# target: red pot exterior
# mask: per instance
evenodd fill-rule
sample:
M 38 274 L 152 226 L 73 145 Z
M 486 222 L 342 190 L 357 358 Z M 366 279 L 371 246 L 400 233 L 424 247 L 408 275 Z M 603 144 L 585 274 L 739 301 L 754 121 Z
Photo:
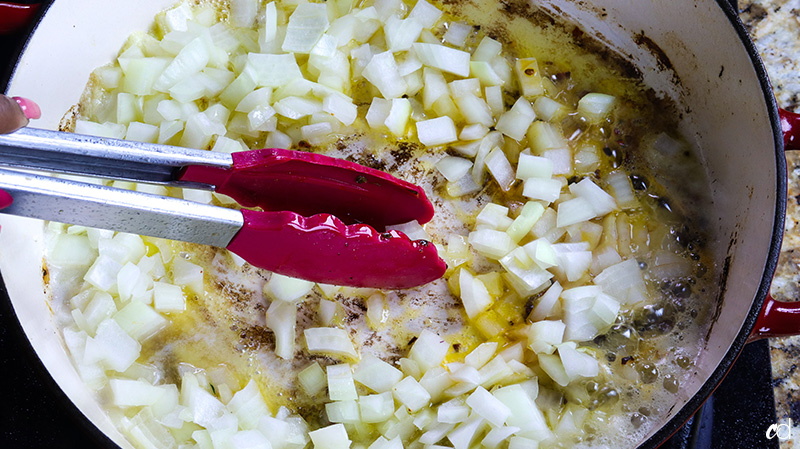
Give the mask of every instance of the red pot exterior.
M 18 32 L 22 30 L 28 26 L 34 18 L 40 7 L 40 3 L 28 4 L 24 4 L 5 2 L 0 2 L 0 34 L 10 34 Z

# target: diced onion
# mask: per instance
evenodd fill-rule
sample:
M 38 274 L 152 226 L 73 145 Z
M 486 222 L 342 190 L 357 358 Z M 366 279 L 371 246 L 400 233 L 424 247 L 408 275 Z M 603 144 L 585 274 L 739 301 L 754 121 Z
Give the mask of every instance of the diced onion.
M 309 53 L 325 31 L 329 27 L 327 8 L 325 4 L 313 3 L 300 3 L 290 17 L 286 30 L 286 35 L 281 48 L 284 52 Z
M 427 371 L 437 366 L 441 365 L 451 345 L 436 334 L 426 329 L 420 333 L 411 349 L 408 356 L 415 361 L 423 371 Z
M 438 22 L 443 13 L 435 6 L 424 0 L 418 0 L 410 12 L 408 17 L 416 20 L 420 22 L 424 28 L 430 28 Z
M 435 146 L 453 142 L 457 140 L 457 135 L 455 125 L 452 119 L 448 116 L 438 117 L 438 118 L 421 121 L 416 122 L 417 136 L 421 143 L 427 146 Z
M 470 406 L 475 413 L 488 421 L 495 426 L 502 426 L 511 414 L 511 409 L 504 404 L 485 389 L 479 386 L 466 400 L 466 404 Z
M 467 24 L 460 22 L 449 22 L 448 28 L 443 37 L 444 41 L 449 43 L 457 47 L 463 46 L 469 34 L 473 31 L 473 27 Z
M 577 108 L 578 112 L 592 122 L 597 122 L 607 117 L 614 105 L 616 100 L 614 96 L 598 93 L 590 93 L 585 95 L 579 100 Z
M 303 391 L 310 396 L 315 396 L 324 390 L 327 385 L 325 371 L 320 366 L 318 362 L 314 362 L 302 370 L 298 374 L 298 380 Z
M 409 412 L 416 412 L 429 403 L 430 399 L 430 394 L 412 377 L 406 377 L 392 387 L 392 392 L 394 397 L 407 408 Z
M 346 364 L 340 364 L 338 365 L 328 365 L 326 368 L 326 374 L 328 386 L 328 392 L 330 400 L 335 401 L 339 401 L 354 400 L 358 398 L 356 391 L 351 369 L 350 365 Z
M 400 75 L 393 53 L 389 51 L 374 55 L 364 68 L 362 73 L 364 77 L 380 91 L 384 98 L 389 99 L 400 97 L 406 92 L 407 84 Z
M 488 170 L 499 185 L 503 191 L 508 191 L 515 181 L 515 173 L 508 159 L 501 149 L 497 147 L 493 148 L 485 158 L 485 163 Z
M 347 333 L 343 329 L 318 327 L 316 328 L 309 328 L 304 330 L 304 334 L 308 351 L 314 353 L 319 353 L 356 358 L 358 355 Z
M 351 442 L 347 434 L 347 432 L 343 424 L 338 423 L 309 432 L 308 434 L 311 439 L 313 446 L 317 449 L 350 449 Z
M 436 163 L 437 170 L 449 181 L 456 181 L 468 173 L 473 165 L 472 162 L 467 159 L 453 156 L 446 156 Z
M 380 393 L 390 391 L 393 386 L 402 379 L 403 375 L 401 371 L 376 357 L 366 354 L 355 368 L 353 376 L 356 381 L 375 392 Z
M 286 360 L 290 360 L 294 357 L 295 341 L 295 332 L 297 317 L 297 306 L 291 302 L 276 300 L 271 303 L 266 315 L 266 324 L 273 332 L 275 336 L 275 355 Z
M 413 48 L 419 59 L 424 65 L 463 77 L 467 77 L 470 72 L 469 61 L 470 63 L 470 54 L 464 51 L 458 50 L 441 45 L 425 43 L 414 43 Z

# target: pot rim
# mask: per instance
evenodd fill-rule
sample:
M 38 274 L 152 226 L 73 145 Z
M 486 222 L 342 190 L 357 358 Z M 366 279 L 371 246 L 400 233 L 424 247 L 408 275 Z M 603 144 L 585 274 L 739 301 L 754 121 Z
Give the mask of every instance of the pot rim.
M 647 449 L 657 448 L 680 429 L 700 408 L 722 381 L 734 364 L 751 334 L 766 298 L 777 266 L 783 235 L 786 210 L 787 187 L 786 170 L 786 162 L 784 154 L 784 144 L 777 104 L 769 77 L 755 45 L 739 17 L 735 6 L 736 0 L 715 0 L 731 24 L 745 49 L 755 71 L 763 94 L 771 124 L 776 162 L 776 192 L 775 217 L 769 251 L 759 287 L 744 323 L 716 368 L 694 395 L 682 405 L 680 411 L 663 425 L 638 447 Z M 87 434 L 101 447 L 110 449 L 119 447 L 92 422 L 65 394 L 44 366 L 28 340 L 14 311 L 3 280 L 0 275 L 0 296 L 6 301 L 15 325 L 13 331 L 24 335 L 27 345 L 24 349 L 30 353 L 42 380 L 58 397 L 64 409 L 69 411 L 73 418 L 80 423 Z M 39 24 L 47 13 L 54 0 L 42 0 L 42 6 L 32 23 L 23 32 L 26 36 L 12 53 L 13 64 L 7 67 L 0 74 L 0 92 L 7 93 L 10 79 Z
M 14 309 L 4 281 L 0 272 L 0 309 L 2 314 L 9 317 L 10 328 L 5 330 L 19 336 L 25 347 L 17 348 L 26 353 L 38 379 L 52 394 L 57 401 L 54 405 L 66 412 L 71 420 L 79 425 L 84 434 L 99 448 L 112 449 L 120 449 L 117 445 L 90 420 L 72 401 L 60 387 L 45 366 L 29 340 Z M 33 35 L 52 4 L 55 0 L 43 0 L 39 10 L 30 24 L 19 33 L 25 36 L 11 52 L 12 63 L 0 72 L 0 92 L 7 94 L 11 76 L 16 72 L 21 56 L 26 49 Z
M 680 411 L 640 445 L 640 448 L 657 448 L 682 427 L 700 408 L 719 385 L 730 370 L 737 359 L 753 330 L 757 319 L 768 294 L 777 265 L 783 238 L 787 193 L 786 162 L 784 154 L 784 143 L 777 103 L 769 77 L 755 45 L 741 20 L 735 7 L 735 0 L 715 0 L 728 19 L 750 59 L 756 74 L 763 93 L 771 125 L 774 144 L 776 167 L 776 192 L 775 219 L 773 223 L 772 236 L 767 259 L 758 290 L 744 323 L 723 358 L 695 395 L 685 402 Z

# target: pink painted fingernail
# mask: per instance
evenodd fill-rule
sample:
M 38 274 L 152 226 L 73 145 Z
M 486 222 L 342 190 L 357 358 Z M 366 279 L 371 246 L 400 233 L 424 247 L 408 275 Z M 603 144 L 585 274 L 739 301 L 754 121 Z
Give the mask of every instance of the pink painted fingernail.
M 0 209 L 10 206 L 13 202 L 13 199 L 10 194 L 3 190 L 0 190 Z
M 12 97 L 19 105 L 25 115 L 28 119 L 37 119 L 41 117 L 41 111 L 38 105 L 33 101 L 29 99 L 22 97 Z

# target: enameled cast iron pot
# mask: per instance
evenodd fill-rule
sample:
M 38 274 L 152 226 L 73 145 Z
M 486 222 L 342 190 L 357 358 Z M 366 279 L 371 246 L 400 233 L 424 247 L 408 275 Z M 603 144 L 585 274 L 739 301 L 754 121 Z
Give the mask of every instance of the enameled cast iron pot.
M 532 0 L 557 16 L 564 16 L 624 55 L 641 71 L 647 84 L 680 105 L 682 132 L 700 148 L 699 158 L 709 178 L 713 207 L 704 212 L 711 224 L 711 248 L 720 269 L 720 296 L 707 299 L 715 302 L 714 317 L 702 354 L 696 361 L 692 378 L 681 386 L 677 404 L 641 443 L 642 447 L 657 447 L 686 421 L 718 385 L 748 340 L 800 332 L 800 320 L 792 320 L 800 309 L 772 301 L 767 295 L 780 248 L 785 213 L 786 175 L 781 118 L 763 66 L 732 5 L 723 0 Z M 120 0 L 112 1 L 74 0 L 56 1 L 44 10 L 12 73 L 6 93 L 36 99 L 44 113 L 36 127 L 56 128 L 64 112 L 77 103 L 92 69 L 112 61 L 130 32 L 147 29 L 156 12 L 172 5 L 176 0 Z M 55 326 L 42 281 L 43 223 L 20 218 L 1 216 L 0 267 L 15 312 L 33 348 L 52 377 L 83 414 L 107 436 L 122 447 L 130 447 L 79 380 Z M 784 128 L 791 128 L 792 116 L 784 116 Z

